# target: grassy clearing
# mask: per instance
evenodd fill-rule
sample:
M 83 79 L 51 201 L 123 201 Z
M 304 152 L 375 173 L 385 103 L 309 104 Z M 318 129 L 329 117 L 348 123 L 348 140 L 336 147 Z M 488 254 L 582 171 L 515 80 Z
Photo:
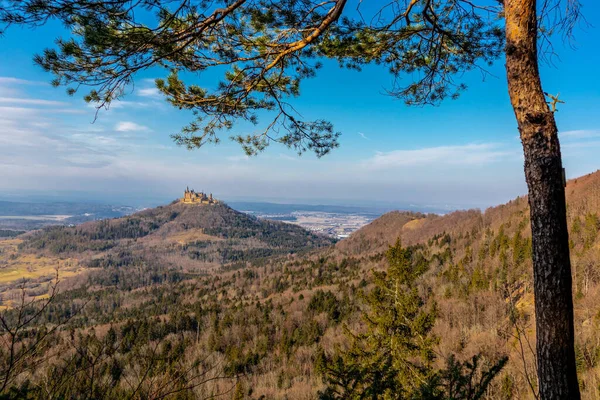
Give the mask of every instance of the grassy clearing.
M 200 241 L 221 241 L 225 239 L 205 234 L 201 229 L 189 229 L 191 230 L 184 231 L 170 236 L 168 240 L 181 244 L 186 244 L 191 242 Z
M 414 230 L 419 228 L 425 223 L 426 219 L 427 218 L 423 218 L 419 219 L 415 219 L 410 221 L 405 224 L 404 225 L 402 229 L 405 230 Z
M 55 276 L 58 268 L 61 279 L 73 276 L 83 272 L 84 268 L 80 266 L 77 260 L 72 258 L 63 259 L 54 257 L 49 257 L 19 252 L 18 245 L 23 241 L 20 239 L 6 239 L 0 241 L 0 284 L 9 284 L 23 279 L 30 280 L 45 278 L 51 278 Z

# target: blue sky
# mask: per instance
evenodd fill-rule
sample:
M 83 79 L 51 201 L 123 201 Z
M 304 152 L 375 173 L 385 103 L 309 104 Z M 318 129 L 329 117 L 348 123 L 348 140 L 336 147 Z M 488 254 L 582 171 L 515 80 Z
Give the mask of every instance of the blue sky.
M 307 153 L 301 157 L 284 147 L 274 144 L 257 157 L 247 158 L 239 147 L 225 138 L 221 144 L 190 152 L 173 144 L 169 136 L 188 122 L 191 115 L 170 107 L 154 89 L 153 79 L 166 75 L 165 71 L 151 70 L 137 76 L 135 85 L 123 100 L 102 111 L 94 123 L 95 110 L 78 97 L 68 97 L 62 88 L 54 89 L 47 83 L 53 78 L 33 64 L 32 55 L 53 44 L 53 39 L 62 33 L 59 26 L 52 24 L 35 30 L 12 28 L 0 41 L 0 157 L 0 197 L 5 199 L 76 198 L 136 205 L 152 205 L 175 198 L 187 186 L 212 192 L 222 199 L 359 204 L 382 202 L 399 204 L 446 205 L 457 208 L 482 207 L 502 203 L 526 192 L 521 151 L 516 124 L 508 97 L 502 59 L 495 64 L 485 78 L 477 71 L 463 76 L 469 88 L 457 101 L 445 101 L 440 107 L 410 107 L 384 94 L 392 79 L 383 68 L 372 66 L 358 72 L 339 69 L 336 63 L 327 62 L 316 78 L 304 81 L 300 97 L 290 101 L 306 119 L 328 119 L 342 135 L 339 148 L 320 160 Z M 568 177 L 575 177 L 600 169 L 600 82 L 597 78 L 599 30 L 592 26 L 577 31 L 573 47 L 557 37 L 555 44 L 558 55 L 553 65 L 542 65 L 543 86 L 548 93 L 559 93 L 564 102 L 556 114 Z M 584 15 L 593 26 L 600 8 L 594 0 L 583 0 Z M 248 133 L 261 129 L 239 124 L 231 133 Z

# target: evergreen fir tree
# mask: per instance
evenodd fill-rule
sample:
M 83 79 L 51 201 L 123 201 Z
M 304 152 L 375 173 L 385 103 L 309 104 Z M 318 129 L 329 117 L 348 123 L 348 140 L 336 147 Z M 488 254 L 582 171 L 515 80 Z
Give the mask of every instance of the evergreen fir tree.
M 322 400 L 337 399 L 480 399 L 489 384 L 506 363 L 506 358 L 502 359 L 486 371 L 479 371 L 479 356 L 464 364 L 449 357 L 446 369 L 439 371 L 434 368 L 435 355 L 434 348 L 439 339 L 432 333 L 437 313 L 435 304 L 419 293 L 416 280 L 427 271 L 428 263 L 415 249 L 403 248 L 399 240 L 387 250 L 388 270 L 383 272 L 374 272 L 375 287 L 363 297 L 370 310 L 364 316 L 367 326 L 366 332 L 354 334 L 347 330 L 351 343 L 349 349 L 344 352 L 339 349 L 331 358 L 322 351 L 317 355 L 316 368 L 323 375 L 327 388 L 319 394 Z

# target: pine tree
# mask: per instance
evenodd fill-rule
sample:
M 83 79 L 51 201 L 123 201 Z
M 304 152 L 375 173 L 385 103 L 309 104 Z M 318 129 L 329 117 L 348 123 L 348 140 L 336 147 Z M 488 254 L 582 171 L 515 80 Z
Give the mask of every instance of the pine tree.
M 478 369 L 479 356 L 474 357 L 472 362 L 463 364 L 450 357 L 446 370 L 437 371 L 433 364 L 435 358 L 434 347 L 439 340 L 432 332 L 437 314 L 435 304 L 419 293 L 417 281 L 427 270 L 428 264 L 423 257 L 412 249 L 402 247 L 399 240 L 385 253 L 389 268 L 383 272 L 374 272 L 375 286 L 364 298 L 369 310 L 364 316 L 367 326 L 366 332 L 354 334 L 346 330 L 351 343 L 347 351 L 338 350 L 331 358 L 322 351 L 317 355 L 316 370 L 323 375 L 327 387 L 320 395 L 322 399 L 407 399 L 412 398 L 447 399 L 477 399 L 482 396 L 489 383 L 505 364 L 507 359 L 501 360 L 489 369 L 482 372 Z M 479 379 L 476 383 L 475 376 Z

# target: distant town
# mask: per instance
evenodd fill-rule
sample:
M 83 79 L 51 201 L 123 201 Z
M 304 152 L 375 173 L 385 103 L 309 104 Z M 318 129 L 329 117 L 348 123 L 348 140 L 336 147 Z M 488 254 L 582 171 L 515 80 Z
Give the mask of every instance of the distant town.
M 305 211 L 301 210 L 284 213 L 267 213 L 259 211 L 243 210 L 247 213 L 263 219 L 268 219 L 281 221 L 298 225 L 313 232 L 322 234 L 339 239 L 345 238 L 358 229 L 374 220 L 378 216 L 369 214 L 314 211 Z

